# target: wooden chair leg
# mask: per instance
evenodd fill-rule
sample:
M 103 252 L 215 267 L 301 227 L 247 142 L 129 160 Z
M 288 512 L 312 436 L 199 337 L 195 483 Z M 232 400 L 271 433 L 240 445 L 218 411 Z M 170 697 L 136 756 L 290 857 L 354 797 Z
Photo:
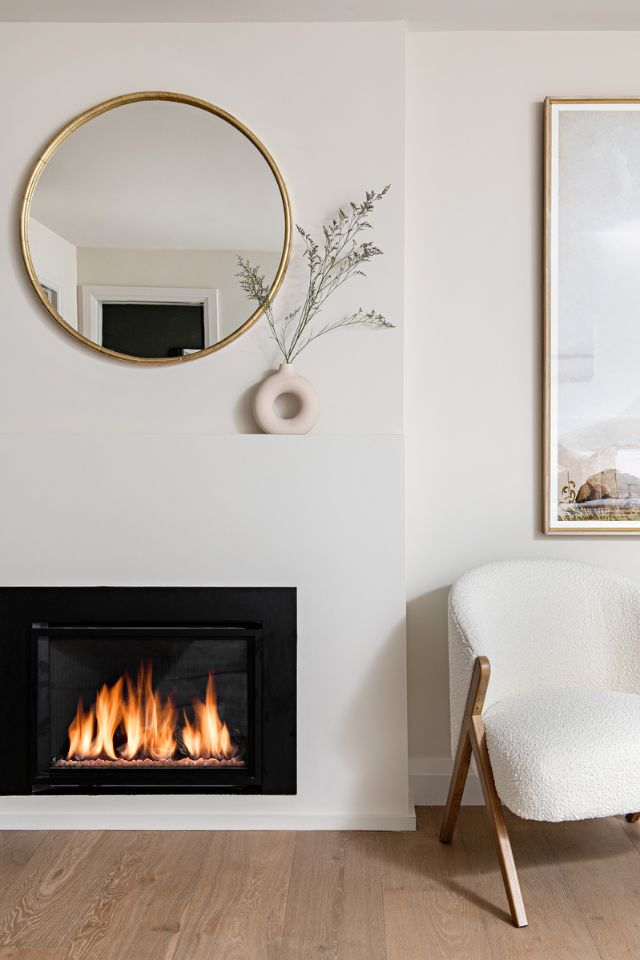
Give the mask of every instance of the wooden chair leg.
M 486 657 L 476 658 L 474 666 L 460 732 L 459 740 L 439 839 L 444 843 L 449 843 L 452 839 L 468 774 L 472 750 L 469 732 L 469 721 L 474 712 L 481 711 L 483 706 L 490 673 L 489 661 Z
M 470 723 L 470 738 L 483 793 L 487 811 L 493 830 L 499 864 L 506 892 L 513 923 L 517 927 L 527 926 L 527 918 L 510 841 L 501 803 L 496 790 L 492 769 L 486 743 L 486 739 L 482 717 L 478 715 L 472 717 Z
M 634 823 L 640 820 L 640 812 L 632 812 L 634 813 L 629 813 L 625 815 L 625 820 L 630 823 Z
M 527 926 L 527 919 L 512 851 L 501 803 L 498 797 L 487 747 L 483 721 L 481 715 L 490 676 L 490 665 L 487 657 L 478 657 L 475 662 L 461 729 L 451 782 L 440 835 L 441 842 L 447 843 L 451 841 L 459 811 L 472 753 L 475 758 L 489 820 L 492 826 L 498 858 L 513 923 L 517 927 Z

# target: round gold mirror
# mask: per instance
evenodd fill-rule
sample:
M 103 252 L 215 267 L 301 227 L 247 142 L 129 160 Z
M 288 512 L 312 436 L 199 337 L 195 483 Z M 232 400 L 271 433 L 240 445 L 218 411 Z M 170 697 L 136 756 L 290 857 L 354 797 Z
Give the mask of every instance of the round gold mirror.
M 127 94 L 99 104 L 74 119 L 49 143 L 30 176 L 21 211 L 21 244 L 27 272 L 39 298 L 51 316 L 77 340 L 109 356 L 140 363 L 165 364 L 194 359 L 220 349 L 249 328 L 262 313 L 261 307 L 253 312 L 237 280 L 238 257 L 247 257 L 264 271 L 273 298 L 281 283 L 287 266 L 291 239 L 291 213 L 285 185 L 275 162 L 259 139 L 237 119 L 214 105 L 186 95 L 156 91 Z

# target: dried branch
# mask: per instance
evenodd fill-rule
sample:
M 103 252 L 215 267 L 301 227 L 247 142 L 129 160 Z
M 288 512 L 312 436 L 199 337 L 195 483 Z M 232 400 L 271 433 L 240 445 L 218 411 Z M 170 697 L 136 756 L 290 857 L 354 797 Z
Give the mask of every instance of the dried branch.
M 236 275 L 247 298 L 262 306 L 271 332 L 285 363 L 291 363 L 308 345 L 321 336 L 338 329 L 358 325 L 376 328 L 391 328 L 395 326 L 381 314 L 373 310 L 366 312 L 361 308 L 347 317 L 320 327 L 314 326 L 313 321 L 331 295 L 352 277 L 365 276 L 363 266 L 382 254 L 381 250 L 369 241 L 357 241 L 362 231 L 370 229 L 369 215 L 374 211 L 375 204 L 385 196 L 389 189 L 388 184 L 381 192 L 367 191 L 362 203 L 349 203 L 349 212 L 340 209 L 330 222 L 322 226 L 323 238 L 320 244 L 300 226 L 296 228 L 304 244 L 303 256 L 308 266 L 308 284 L 305 299 L 301 304 L 281 319 L 275 320 L 265 276 L 248 259 L 238 256 L 239 271 Z

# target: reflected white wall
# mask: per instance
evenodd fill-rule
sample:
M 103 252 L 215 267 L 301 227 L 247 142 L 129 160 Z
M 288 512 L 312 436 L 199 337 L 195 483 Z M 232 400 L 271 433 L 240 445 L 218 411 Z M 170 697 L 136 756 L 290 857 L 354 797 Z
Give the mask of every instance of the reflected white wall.
M 74 329 L 78 329 L 77 316 L 77 251 L 74 245 L 31 216 L 29 224 L 29 241 L 32 259 L 37 273 L 42 282 L 59 289 L 60 297 L 58 311 Z

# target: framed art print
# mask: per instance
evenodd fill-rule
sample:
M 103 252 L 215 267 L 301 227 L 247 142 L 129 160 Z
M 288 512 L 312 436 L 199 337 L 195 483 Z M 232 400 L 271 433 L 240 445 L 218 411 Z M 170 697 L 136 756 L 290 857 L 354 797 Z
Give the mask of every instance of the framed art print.
M 545 330 L 544 509 L 545 534 L 640 534 L 640 99 L 576 100 L 548 98 L 545 104 Z

